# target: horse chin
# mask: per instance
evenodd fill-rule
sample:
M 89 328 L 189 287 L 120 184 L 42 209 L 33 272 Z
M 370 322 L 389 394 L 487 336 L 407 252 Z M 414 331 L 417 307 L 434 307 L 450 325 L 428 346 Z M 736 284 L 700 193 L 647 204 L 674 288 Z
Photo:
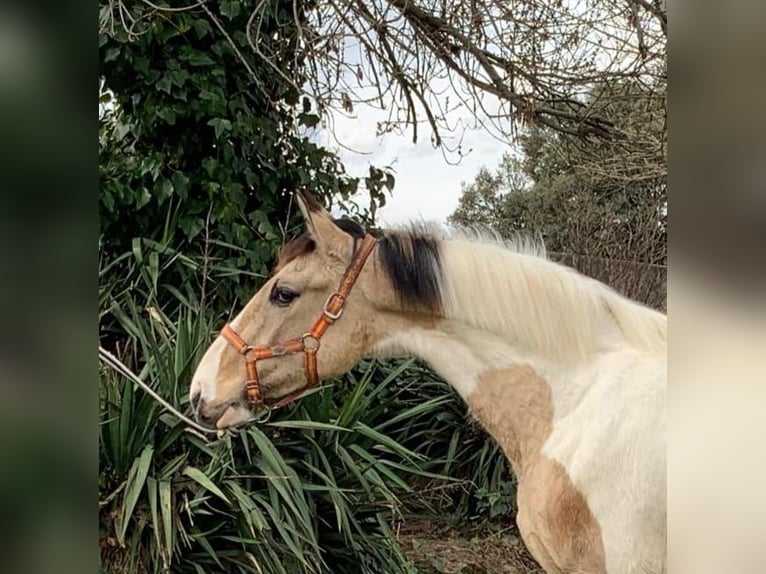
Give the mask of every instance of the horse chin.
M 235 407 L 231 405 L 221 416 L 216 423 L 216 428 L 221 430 L 248 422 L 251 418 L 251 413 L 249 409 L 239 406 Z

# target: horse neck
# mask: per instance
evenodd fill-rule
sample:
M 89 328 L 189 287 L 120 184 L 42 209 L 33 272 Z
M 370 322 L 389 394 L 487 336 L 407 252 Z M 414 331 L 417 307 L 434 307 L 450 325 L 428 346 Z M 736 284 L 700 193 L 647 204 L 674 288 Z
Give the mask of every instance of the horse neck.
M 377 357 L 414 356 L 423 360 L 465 400 L 473 414 L 502 447 L 513 464 L 515 471 L 520 474 L 530 456 L 538 453 L 549 432 L 552 415 L 551 386 L 561 379 L 556 364 L 492 333 L 446 319 L 429 322 L 418 316 L 408 318 L 400 317 L 388 322 L 398 324 L 396 331 L 381 339 L 373 351 Z

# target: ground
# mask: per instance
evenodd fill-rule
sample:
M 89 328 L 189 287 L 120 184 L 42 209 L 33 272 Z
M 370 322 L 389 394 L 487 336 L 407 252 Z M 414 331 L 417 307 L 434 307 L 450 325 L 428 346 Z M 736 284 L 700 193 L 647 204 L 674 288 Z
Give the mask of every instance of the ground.
M 423 574 L 544 574 L 544 572 L 529 554 L 514 525 L 494 533 L 480 527 L 467 531 L 438 526 L 426 521 L 413 523 L 409 522 L 399 531 L 399 538 L 405 552 L 413 561 Z

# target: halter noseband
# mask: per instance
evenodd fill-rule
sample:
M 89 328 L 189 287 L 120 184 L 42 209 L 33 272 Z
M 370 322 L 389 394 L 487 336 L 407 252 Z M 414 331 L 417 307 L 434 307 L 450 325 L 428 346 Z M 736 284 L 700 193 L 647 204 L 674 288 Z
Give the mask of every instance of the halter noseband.
M 295 400 L 306 391 L 319 383 L 317 368 L 317 354 L 321 338 L 329 326 L 341 317 L 349 294 L 364 266 L 377 241 L 373 236 L 366 234 L 354 258 L 347 268 L 337 290 L 328 297 L 321 314 L 308 332 L 297 338 L 284 341 L 271 345 L 250 346 L 229 324 L 223 327 L 221 334 L 245 359 L 247 377 L 246 382 L 246 393 L 248 404 L 251 409 L 261 409 L 267 406 L 263 399 L 257 367 L 257 361 L 303 352 L 305 357 L 306 385 L 282 398 L 268 408 L 277 409 Z

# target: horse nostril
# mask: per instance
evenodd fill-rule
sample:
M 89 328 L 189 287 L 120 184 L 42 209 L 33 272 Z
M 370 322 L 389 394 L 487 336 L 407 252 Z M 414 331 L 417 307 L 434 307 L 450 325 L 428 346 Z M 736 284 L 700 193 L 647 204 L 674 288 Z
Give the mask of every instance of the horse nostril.
M 201 389 L 193 389 L 193 390 L 190 396 L 190 402 L 194 410 L 197 411 L 199 406 L 201 395 Z
M 218 413 L 216 409 L 211 410 L 205 408 L 206 404 L 204 400 L 200 400 L 197 396 L 197 406 L 195 409 L 194 414 L 197 422 L 207 426 L 212 426 L 216 421 L 218 417 Z
M 189 389 L 189 401 L 192 407 L 196 411 L 199 406 L 199 399 L 202 394 L 202 385 L 197 381 L 192 381 L 191 387 Z

